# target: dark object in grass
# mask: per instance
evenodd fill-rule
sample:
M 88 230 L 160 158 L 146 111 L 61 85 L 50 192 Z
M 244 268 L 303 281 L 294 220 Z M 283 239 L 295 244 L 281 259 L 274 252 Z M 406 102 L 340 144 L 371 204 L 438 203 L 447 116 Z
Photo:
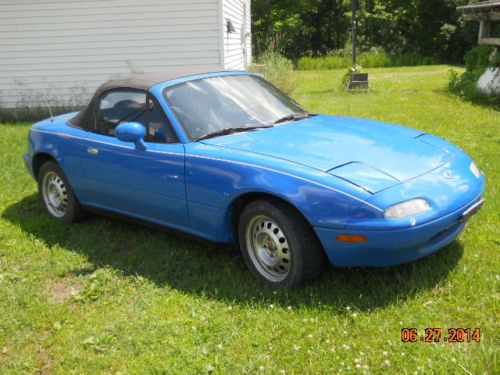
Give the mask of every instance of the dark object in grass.
M 351 90 L 352 89 L 369 89 L 368 73 L 351 73 L 350 76 L 347 89 Z

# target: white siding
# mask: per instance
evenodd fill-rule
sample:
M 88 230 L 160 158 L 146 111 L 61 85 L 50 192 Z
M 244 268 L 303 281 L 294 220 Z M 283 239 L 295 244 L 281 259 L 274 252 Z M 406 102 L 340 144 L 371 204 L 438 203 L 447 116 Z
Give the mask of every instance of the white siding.
M 0 107 L 11 108 L 18 106 L 29 106 L 44 105 L 48 99 L 52 105 L 81 105 L 85 103 L 97 85 L 116 75 L 134 72 L 150 72 L 189 66 L 220 68 L 223 60 L 221 49 L 221 18 L 218 0 L 87 0 L 0 0 Z
M 226 69 L 245 69 L 251 62 L 251 0 L 222 0 L 223 10 L 223 32 L 224 54 L 224 64 Z M 235 29 L 234 33 L 226 33 L 226 23 L 229 18 Z

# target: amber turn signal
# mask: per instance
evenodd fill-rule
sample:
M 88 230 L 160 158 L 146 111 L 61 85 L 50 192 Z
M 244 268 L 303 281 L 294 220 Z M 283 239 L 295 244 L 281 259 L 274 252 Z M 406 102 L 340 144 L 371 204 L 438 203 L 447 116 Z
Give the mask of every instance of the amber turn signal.
M 358 243 L 361 242 L 365 242 L 367 241 L 367 237 L 363 235 L 362 235 L 341 234 L 340 234 L 336 236 L 336 240 L 342 242 L 349 242 L 353 243 L 354 242 Z

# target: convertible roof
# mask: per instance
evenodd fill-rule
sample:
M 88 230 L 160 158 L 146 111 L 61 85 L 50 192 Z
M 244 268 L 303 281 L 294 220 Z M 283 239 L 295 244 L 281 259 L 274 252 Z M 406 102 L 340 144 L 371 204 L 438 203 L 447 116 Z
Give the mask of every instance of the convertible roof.
M 113 88 L 125 87 L 146 90 L 155 85 L 164 82 L 178 78 L 201 74 L 222 72 L 225 70 L 213 70 L 190 68 L 192 69 L 173 70 L 149 73 L 143 73 L 119 76 L 115 79 L 111 79 L 100 86 L 95 92 L 99 91 L 103 92 Z
M 100 85 L 96 90 L 89 104 L 68 121 L 68 124 L 84 129 L 93 128 L 95 121 L 94 122 L 95 110 L 99 103 L 99 99 L 104 92 L 111 89 L 126 88 L 132 89 L 147 90 L 151 87 L 157 84 L 178 78 L 201 74 L 210 73 L 226 72 L 228 70 L 211 70 L 196 68 L 188 68 L 190 69 L 174 70 L 152 73 L 145 73 L 122 76 L 110 80 Z

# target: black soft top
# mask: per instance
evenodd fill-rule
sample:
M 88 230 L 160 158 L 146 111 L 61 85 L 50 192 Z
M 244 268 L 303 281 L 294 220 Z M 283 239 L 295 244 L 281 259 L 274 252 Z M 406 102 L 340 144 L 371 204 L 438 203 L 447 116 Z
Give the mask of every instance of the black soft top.
M 69 124 L 81 128 L 93 128 L 95 121 L 95 117 L 96 109 L 99 104 L 99 100 L 103 93 L 109 90 L 122 88 L 142 90 L 147 90 L 151 87 L 160 83 L 178 78 L 199 74 L 223 72 L 225 70 L 210 70 L 197 68 L 199 69 L 190 69 L 176 70 L 152 73 L 145 73 L 122 76 L 108 81 L 100 85 L 96 90 L 89 104 L 73 117 L 66 122 Z

